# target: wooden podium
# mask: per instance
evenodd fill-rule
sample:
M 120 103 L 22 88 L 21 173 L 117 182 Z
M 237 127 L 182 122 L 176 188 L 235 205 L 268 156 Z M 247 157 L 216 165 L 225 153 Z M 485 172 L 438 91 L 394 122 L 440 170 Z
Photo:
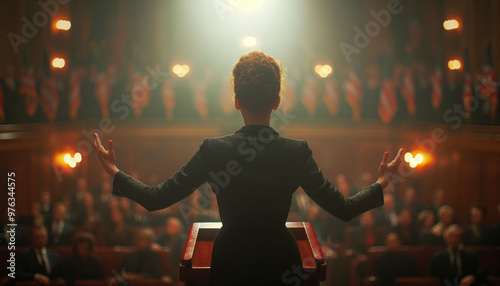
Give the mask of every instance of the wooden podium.
M 208 281 L 213 243 L 217 233 L 223 223 L 203 223 L 193 223 L 190 228 L 181 259 L 179 272 L 181 281 L 185 282 L 185 286 L 203 286 L 207 285 Z M 307 285 L 318 285 L 326 279 L 326 263 L 321 248 L 314 230 L 312 224 L 307 222 L 287 222 L 286 225 L 296 239 L 302 258 L 305 273 L 308 273 Z

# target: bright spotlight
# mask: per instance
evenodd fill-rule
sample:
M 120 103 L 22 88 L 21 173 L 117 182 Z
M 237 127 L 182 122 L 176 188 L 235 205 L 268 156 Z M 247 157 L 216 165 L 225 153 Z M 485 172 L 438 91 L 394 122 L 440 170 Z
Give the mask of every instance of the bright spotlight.
M 419 155 L 418 153 L 415 157 L 415 161 L 416 159 L 417 164 L 419 164 L 423 162 L 423 155 L 419 153 Z
M 459 60 L 455 59 L 454 60 L 450 60 L 448 63 L 448 68 L 451 70 L 457 70 L 461 68 L 461 62 Z
M 262 5 L 264 1 L 262 0 L 228 0 L 228 1 L 232 6 L 236 7 L 241 10 L 247 12 L 251 12 L 256 10 L 260 8 Z
M 56 23 L 56 27 L 58 30 L 62 30 L 66 31 L 70 29 L 71 27 L 71 22 L 67 20 L 58 20 Z
M 72 156 L 68 153 L 67 152 L 64 156 L 64 162 L 68 164 L 69 164 L 71 157 Z
M 74 154 L 74 158 L 76 162 L 76 163 L 80 163 L 82 159 L 82 155 L 78 152 Z
M 409 152 L 407 152 L 404 157 L 405 162 L 409 163 L 413 158 L 413 155 Z
M 172 69 L 173 73 L 179 77 L 183 77 L 185 76 L 189 73 L 190 69 L 191 68 L 187 65 L 183 65 L 175 64 Z
M 414 158 L 410 160 L 409 165 L 412 169 L 413 168 L 417 167 L 418 163 L 416 159 L 417 158 Z
M 256 38 L 251 36 L 246 36 L 248 37 L 243 38 L 243 45 L 246 47 L 255 47 L 257 42 Z
M 316 65 L 314 69 L 317 74 L 322 78 L 325 78 L 331 74 L 333 70 L 331 66 L 327 64 L 323 65 Z
M 451 30 L 458 29 L 459 27 L 459 22 L 455 19 L 450 19 L 443 22 L 443 26 L 445 30 Z
M 76 167 L 76 163 L 77 163 L 75 159 L 76 158 L 71 157 L 69 161 L 69 163 L 68 163 L 71 168 L 75 168 Z
M 54 58 L 52 61 L 52 66 L 55 68 L 63 68 L 65 65 L 65 60 L 62 58 Z

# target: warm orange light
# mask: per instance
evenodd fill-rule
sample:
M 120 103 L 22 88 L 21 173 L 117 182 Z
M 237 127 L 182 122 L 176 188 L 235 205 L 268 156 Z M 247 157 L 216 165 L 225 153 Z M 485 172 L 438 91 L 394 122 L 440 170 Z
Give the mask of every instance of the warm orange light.
M 71 22 L 67 20 L 58 20 L 56 23 L 56 27 L 58 30 L 62 30 L 66 31 L 70 29 L 71 27 Z
M 461 68 L 461 62 L 459 60 L 455 59 L 454 60 L 450 60 L 448 63 L 448 68 L 451 70 L 457 70 Z
M 52 66 L 55 68 L 64 68 L 65 64 L 65 60 L 62 58 L 54 58 L 52 61 Z
M 443 22 L 443 26 L 445 30 L 451 30 L 458 29 L 460 25 L 459 26 L 459 22 L 455 19 L 450 19 Z
M 409 152 L 407 152 L 404 157 L 405 162 L 409 163 L 413 158 L 413 155 Z
M 80 163 L 82 159 L 82 155 L 78 152 L 74 154 L 74 156 L 76 163 Z
M 179 77 L 183 77 L 189 73 L 190 69 L 191 68 L 187 65 L 183 65 L 175 64 L 172 69 L 173 73 Z
M 69 164 L 71 157 L 72 156 L 68 153 L 66 153 L 63 158 L 64 162 L 68 164 Z
M 317 74 L 322 78 L 326 78 L 328 76 L 332 73 L 333 69 L 330 65 L 326 64 L 324 65 L 316 65 L 314 69 Z

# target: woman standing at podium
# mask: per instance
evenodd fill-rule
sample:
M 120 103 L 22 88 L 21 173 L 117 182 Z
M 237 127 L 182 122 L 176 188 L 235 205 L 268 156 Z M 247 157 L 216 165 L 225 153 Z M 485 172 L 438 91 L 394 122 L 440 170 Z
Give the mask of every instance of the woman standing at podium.
M 387 164 L 388 152 L 384 153 L 378 172 L 380 179 L 354 196 L 345 198 L 332 183 L 325 178 L 312 156 L 312 152 L 306 141 L 283 137 L 269 125 L 271 113 L 279 107 L 284 75 L 280 62 L 258 50 L 243 55 L 235 65 L 232 72 L 235 97 L 235 108 L 241 112 L 245 125 L 233 134 L 205 139 L 191 159 L 171 177 L 156 186 L 149 186 L 133 178 L 116 167 L 112 140 L 108 140 L 108 151 L 103 147 L 98 136 L 94 134 L 99 158 L 106 172 L 113 177 L 113 194 L 130 198 L 150 211 L 166 208 L 187 197 L 205 182 L 209 183 L 217 197 L 222 227 L 215 238 L 212 255 L 209 285 L 303 285 L 305 275 L 298 246 L 293 236 L 285 225 L 294 191 L 300 187 L 320 206 L 335 217 L 347 221 L 373 208 L 383 205 L 383 188 L 387 187 L 401 160 L 401 148 L 393 161 Z

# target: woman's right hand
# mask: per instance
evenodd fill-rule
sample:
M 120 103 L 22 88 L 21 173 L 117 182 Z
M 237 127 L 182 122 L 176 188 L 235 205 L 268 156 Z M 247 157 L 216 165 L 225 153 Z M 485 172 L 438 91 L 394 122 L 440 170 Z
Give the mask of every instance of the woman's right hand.
M 380 183 L 383 188 L 385 189 L 390 183 L 392 177 L 398 168 L 398 167 L 401 162 L 403 149 L 401 148 L 400 148 L 394 160 L 387 164 L 387 159 L 389 154 L 388 152 L 384 152 L 383 158 L 378 170 L 379 180 L 378 178 L 377 183 Z

